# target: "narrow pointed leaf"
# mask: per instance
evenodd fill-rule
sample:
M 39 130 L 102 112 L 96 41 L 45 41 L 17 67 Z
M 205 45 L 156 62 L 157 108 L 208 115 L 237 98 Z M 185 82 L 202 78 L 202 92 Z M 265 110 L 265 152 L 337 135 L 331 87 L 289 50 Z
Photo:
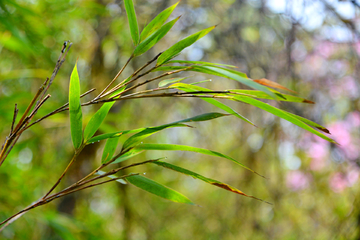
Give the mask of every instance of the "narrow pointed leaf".
M 147 128 L 140 128 L 138 129 L 128 130 L 115 132 L 113 133 L 108 133 L 99 135 L 92 138 L 87 141 L 87 144 L 91 144 L 103 140 L 110 138 L 116 138 L 126 134 L 136 133 L 141 131 Z
M 208 178 L 197 173 L 191 171 L 172 164 L 161 161 L 156 161 L 152 163 L 154 164 L 178 172 L 192 177 L 203 181 L 210 184 L 238 194 L 258 200 L 262 201 L 264 201 L 260 199 L 253 196 L 248 195 L 241 191 L 229 185 L 213 179 L 209 178 Z
M 261 85 L 261 84 L 255 82 L 247 77 L 246 74 L 233 70 L 219 67 L 211 66 L 193 66 L 193 68 L 189 70 L 192 71 L 196 71 L 219 76 L 231 79 L 239 82 L 245 85 L 254 89 L 259 90 L 264 92 L 275 99 L 276 99 L 276 95 L 266 87 Z
M 234 68 L 238 68 L 235 66 L 226 64 L 214 63 L 199 61 L 194 61 L 178 60 L 172 60 L 166 63 L 168 64 L 177 63 L 184 64 L 195 65 L 212 66 L 220 66 Z
M 97 131 L 107 115 L 109 111 L 114 104 L 116 102 L 106 102 L 108 103 L 104 103 L 98 111 L 94 114 L 85 128 L 84 133 L 84 141 L 87 142 L 95 133 Z
M 311 126 L 316 128 L 328 134 L 330 134 L 330 131 L 324 127 L 319 124 L 316 123 L 310 120 L 300 116 L 296 115 L 292 113 L 286 112 L 288 114 Z
M 77 69 L 77 65 L 76 63 L 70 78 L 69 95 L 69 103 L 70 121 L 71 135 L 74 147 L 77 149 L 81 146 L 83 141 L 82 122 L 82 115 L 80 97 L 80 82 L 78 73 Z
M 182 123 L 189 122 L 195 122 L 206 121 L 214 119 L 219 117 L 226 116 L 226 114 L 216 113 L 207 113 L 205 114 L 200 115 L 190 118 L 189 118 L 174 122 L 175 123 L 165 124 L 160 126 L 147 128 L 144 130 L 134 135 L 127 139 L 123 145 L 123 149 L 126 150 L 131 147 L 134 146 L 144 139 L 160 131 L 168 128 L 179 127 L 191 127 Z
M 129 23 L 130 31 L 133 41 L 134 45 L 137 46 L 139 42 L 140 37 L 139 34 L 139 30 L 136 15 L 134 7 L 133 2 L 132 0 L 124 0 L 125 8 L 128 18 Z
M 169 84 L 179 82 L 187 78 L 185 77 L 183 78 L 173 78 L 160 81 L 158 85 L 159 87 L 163 87 Z
M 219 108 L 237 117 L 254 126 L 257 126 L 253 123 L 248 119 L 238 113 L 230 107 L 222 103 L 217 100 L 210 98 L 200 98 L 203 100 L 210 103 Z M 188 84 L 180 83 L 176 83 L 172 85 L 171 84 L 170 88 L 174 88 L 188 92 L 197 91 L 212 91 L 209 89 L 203 88 L 201 87 Z
M 159 40 L 163 38 L 172 27 L 177 21 L 180 17 L 177 18 L 167 23 L 153 33 L 144 40 L 138 45 L 134 51 L 134 56 L 138 56 L 144 53 L 154 46 Z
M 190 204 L 194 204 L 185 196 L 180 193 L 161 184 L 140 175 L 136 175 L 125 178 L 127 181 L 139 188 L 158 196 L 169 200 L 174 202 Z
M 164 10 L 159 14 L 145 27 L 141 33 L 140 38 L 140 43 L 154 32 L 160 28 L 166 21 L 169 17 L 179 2 L 175 3 L 175 4 Z
M 127 183 L 125 180 L 121 179 L 117 179 L 116 181 L 122 184 L 126 185 Z M 103 171 L 101 171 L 100 170 L 95 173 L 97 175 L 102 175 L 107 173 Z M 117 176 L 113 175 L 108 175 L 110 176 L 106 176 L 112 179 L 117 178 Z
M 117 145 L 119 140 L 119 138 L 111 138 L 107 139 L 103 152 L 102 159 L 101 158 L 101 163 L 104 164 L 111 160 L 116 150 Z
M 160 66 L 152 70 L 153 72 L 158 71 L 171 71 L 184 69 L 183 70 L 189 69 L 189 67 L 187 66 Z
M 243 94 L 251 97 L 265 99 L 273 99 L 273 98 L 261 91 L 255 90 L 249 90 L 235 89 L 231 89 L 233 90 L 228 90 L 228 91 L 240 94 Z M 277 96 L 277 100 L 279 101 L 298 102 L 305 103 L 314 104 L 314 102 L 303 98 L 291 95 L 279 93 L 279 92 L 272 90 L 275 94 Z
M 188 47 L 207 34 L 216 27 L 214 26 L 208 28 L 191 35 L 182 40 L 178 42 L 168 49 L 161 54 L 157 60 L 157 65 L 161 65 L 166 62 L 168 61 L 178 54 L 184 49 Z
M 263 177 L 263 176 L 252 170 L 234 159 L 228 156 L 215 151 L 213 151 L 206 149 L 189 146 L 184 145 L 168 144 L 140 144 L 130 150 L 135 152 L 136 151 L 153 150 L 174 151 L 189 151 L 203 154 L 213 156 L 215 156 L 227 159 L 245 168 L 246 169 Z
M 142 140 L 160 131 L 168 128 L 179 127 L 190 127 L 190 126 L 183 124 L 179 123 L 175 123 L 173 124 L 169 124 L 163 125 L 156 127 L 147 128 L 144 130 L 134 135 L 127 139 L 123 145 L 123 149 L 125 150 L 137 144 Z
M 137 148 L 133 148 L 131 149 L 117 158 L 116 159 L 115 161 L 110 164 L 114 164 L 122 162 L 139 154 L 145 151 L 145 150 Z
M 295 117 L 287 112 L 260 101 L 249 97 L 241 96 L 234 96 L 234 99 L 238 101 L 244 102 L 257 107 L 273 114 L 290 122 L 314 134 L 328 141 L 336 144 L 336 141 L 317 131 L 302 121 L 299 117 Z
M 271 87 L 284 90 L 294 93 L 296 93 L 296 92 L 287 88 L 283 86 L 278 83 L 272 81 L 264 78 L 260 79 L 258 79 L 252 80 L 262 85 Z

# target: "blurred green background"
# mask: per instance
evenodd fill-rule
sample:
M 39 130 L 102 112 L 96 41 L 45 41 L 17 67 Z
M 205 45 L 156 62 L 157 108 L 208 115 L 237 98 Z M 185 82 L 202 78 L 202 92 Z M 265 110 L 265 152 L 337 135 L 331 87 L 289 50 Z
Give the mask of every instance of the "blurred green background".
M 183 193 L 199 206 L 171 203 L 134 187 L 111 183 L 77 193 L 30 211 L 0 233 L 2 239 L 212 239 L 360 239 L 359 145 L 360 141 L 359 82 L 360 30 L 359 1 L 315 0 L 225 0 L 182 0 L 170 18 L 183 15 L 168 35 L 147 53 L 132 61 L 122 76 L 126 76 L 159 53 L 187 35 L 216 24 L 215 30 L 184 51 L 177 59 L 208 61 L 235 65 L 253 79 L 262 78 L 270 79 L 298 92 L 299 96 L 315 101 L 317 104 L 271 103 L 276 106 L 315 121 L 329 128 L 339 145 L 332 145 L 289 123 L 262 111 L 243 104 L 227 103 L 257 124 L 256 128 L 234 117 L 228 117 L 202 123 L 193 123 L 194 129 L 168 129 L 150 138 L 147 142 L 183 144 L 211 149 L 228 155 L 269 178 L 265 180 L 228 161 L 192 153 L 176 152 L 150 152 L 129 160 L 133 162 L 166 155 L 168 161 L 234 186 L 248 194 L 261 198 L 274 204 L 270 205 L 216 188 L 186 176 L 154 166 L 143 166 L 132 169 Z M 70 40 L 73 44 L 67 59 L 49 91 L 52 96 L 36 116 L 42 116 L 67 102 L 69 76 L 77 58 L 82 91 L 95 87 L 98 91 L 106 86 L 132 53 L 133 46 L 122 1 L 92 0 L 70 0 L 56 1 L 34 0 L 0 0 L 0 130 L 2 142 L 9 132 L 15 102 L 22 113 L 43 81 L 50 76 L 65 40 Z M 5 219 L 42 196 L 57 180 L 73 154 L 67 113 L 60 113 L 27 130 L 0 169 L 0 220 Z M 116 104 L 98 133 L 158 125 L 212 111 L 219 111 L 200 99 L 166 98 L 124 101 Z M 74 182 L 100 164 L 103 145 L 95 144 L 86 148 L 60 186 L 64 187 Z M 162 10 L 176 2 L 160 0 L 135 0 L 135 5 L 140 29 Z M 242 88 L 234 81 L 212 77 L 212 81 L 203 85 L 216 89 Z M 98 107 L 88 107 L 82 110 L 87 121 Z M 190 74 L 192 80 L 200 81 L 210 76 Z

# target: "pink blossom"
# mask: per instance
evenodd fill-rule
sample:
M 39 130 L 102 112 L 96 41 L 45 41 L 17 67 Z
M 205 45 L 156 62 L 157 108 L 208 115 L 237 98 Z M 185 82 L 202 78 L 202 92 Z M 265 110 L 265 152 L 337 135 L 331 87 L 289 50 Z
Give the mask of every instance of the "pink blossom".
M 320 143 L 313 143 L 308 150 L 308 154 L 310 158 L 312 158 L 310 165 L 311 170 L 315 170 L 314 171 L 323 169 L 326 165 L 327 161 L 329 146 L 327 143 L 322 142 Z
M 296 170 L 297 171 L 291 171 L 287 173 L 286 178 L 286 183 L 287 187 L 293 191 L 297 191 L 302 190 L 308 187 L 310 183 L 311 177 L 308 175 L 300 171 Z
M 345 122 L 335 122 L 337 123 L 333 123 L 329 128 L 330 131 L 334 140 L 344 147 L 351 143 L 351 136 L 349 130 L 349 124 Z
M 353 127 L 359 127 L 360 125 L 360 112 L 356 111 L 352 111 L 354 112 L 350 112 L 347 116 L 347 117 L 346 121 L 350 123 Z

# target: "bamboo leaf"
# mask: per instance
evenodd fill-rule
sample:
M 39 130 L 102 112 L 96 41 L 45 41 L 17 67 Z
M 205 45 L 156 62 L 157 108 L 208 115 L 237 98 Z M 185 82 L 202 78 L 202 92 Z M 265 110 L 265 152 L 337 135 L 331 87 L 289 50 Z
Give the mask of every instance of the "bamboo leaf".
M 180 41 L 176 43 L 171 47 L 162 53 L 157 60 L 157 66 L 161 65 L 166 62 L 168 61 L 181 52 L 182 50 L 196 42 L 197 40 L 201 38 L 207 34 L 216 27 L 214 26 L 208 28 L 191 35 Z
M 84 141 L 87 142 L 95 133 L 97 131 L 107 115 L 109 111 L 114 104 L 116 102 L 106 102 L 108 103 L 104 103 L 98 111 L 94 114 L 85 128 L 84 133 Z
M 183 77 L 185 78 L 174 78 L 163 80 L 159 82 L 158 87 L 163 87 L 167 85 L 172 83 L 179 82 L 187 78 L 188 77 Z
M 130 31 L 133 41 L 134 45 L 137 46 L 139 42 L 140 37 L 139 34 L 139 30 L 136 15 L 134 7 L 133 2 L 132 0 L 124 0 L 125 8 L 128 18 L 129 23 Z
M 288 114 L 311 126 L 316 128 L 328 134 L 330 134 L 330 131 L 324 127 L 319 124 L 316 123 L 310 120 L 300 116 L 296 115 L 292 113 L 286 112 Z
M 163 38 L 172 27 L 177 21 L 180 17 L 177 18 L 167 23 L 153 33 L 138 45 L 134 51 L 134 56 L 138 56 L 144 53 L 154 46 L 159 40 Z
M 104 164 L 111 160 L 115 152 L 119 139 L 120 138 L 110 138 L 108 139 L 107 140 L 103 151 L 102 160 L 101 158 L 101 163 Z
M 302 121 L 303 119 L 305 119 L 300 117 L 279 109 L 270 105 L 255 99 L 249 97 L 241 96 L 234 96 L 234 100 L 244 102 L 257 107 L 271 113 L 292 123 L 316 135 L 328 141 L 336 144 L 336 141 L 317 131 Z M 312 121 L 308 120 L 306 121 L 309 123 Z
M 305 103 L 314 104 L 314 102 L 306 99 L 291 95 L 285 94 L 280 93 L 274 90 L 270 90 L 273 92 L 274 92 L 277 97 L 278 102 L 279 101 L 298 102 Z M 250 97 L 265 99 L 273 99 L 273 98 L 261 91 L 255 90 L 247 90 L 237 89 L 233 89 L 228 91 L 235 93 L 251 96 Z
M 261 84 L 255 82 L 247 77 L 246 74 L 230 69 L 220 68 L 222 67 L 208 66 L 192 66 L 194 67 L 188 70 L 193 71 L 195 71 L 210 74 L 219 76 L 231 79 L 237 81 L 254 89 L 259 90 L 264 92 L 274 99 L 277 99 L 275 94 L 266 87 L 261 85 Z
M 134 135 L 127 139 L 123 145 L 123 149 L 126 150 L 131 147 L 135 145 L 141 141 L 142 140 L 162 130 L 167 128 L 180 127 L 190 127 L 190 126 L 183 124 L 177 123 L 173 123 L 175 124 L 169 124 L 163 125 L 156 127 L 147 128 L 144 130 Z
M 140 175 L 136 175 L 125 178 L 127 181 L 139 188 L 158 196 L 169 200 L 174 202 L 191 204 L 194 205 L 188 198 L 180 193 L 161 184 Z
M 156 162 L 152 162 L 152 163 L 165 168 L 184 174 L 203 181 L 210 184 L 232 192 L 235 193 L 258 200 L 262 201 L 264 201 L 260 199 L 253 196 L 248 195 L 241 191 L 229 185 L 213 179 L 209 178 L 208 178 L 197 173 L 191 171 L 172 164 L 160 161 L 154 161 Z
M 116 138 L 126 134 L 129 134 L 139 132 L 147 128 L 140 128 L 138 129 L 128 130 L 115 132 L 113 133 L 108 133 L 99 135 L 92 138 L 87 141 L 87 144 L 91 144 L 103 140 L 110 138 Z
M 173 123 L 162 125 L 160 126 L 147 128 L 140 132 L 134 135 L 127 139 L 123 145 L 123 150 L 125 151 L 130 148 L 134 146 L 144 139 L 160 131 L 168 128 L 177 127 L 191 127 L 182 123 L 189 122 L 195 122 L 206 121 L 221 117 L 226 116 L 226 114 L 216 113 L 207 113 L 205 114 L 199 115 L 194 117 L 181 120 Z
M 287 88 L 283 86 L 278 83 L 272 81 L 264 78 L 260 79 L 258 79 L 252 80 L 262 85 L 271 87 L 284 90 L 291 92 L 296 94 L 296 92 Z
M 83 141 L 82 122 L 82 115 L 80 97 L 80 82 L 78 73 L 77 68 L 77 64 L 75 64 L 75 66 L 73 70 L 70 78 L 69 95 L 69 103 L 70 121 L 71 135 L 74 147 L 77 149 L 81 146 Z
M 127 183 L 125 180 L 121 179 L 117 179 L 116 181 L 122 184 L 126 185 Z M 97 175 L 102 175 L 107 173 L 105 172 L 100 170 L 95 173 Z M 113 175 L 108 175 L 110 176 L 106 176 L 112 179 L 117 178 L 117 176 Z
M 140 43 L 154 32 L 160 28 L 166 21 L 169 17 L 178 4 L 180 2 L 175 3 L 175 4 L 164 10 L 159 14 L 145 27 L 141 33 L 140 38 Z
M 253 123 L 248 119 L 238 113 L 230 107 L 222 103 L 217 100 L 210 98 L 200 98 L 205 101 L 206 101 L 223 110 L 249 123 L 254 126 L 257 126 Z M 172 85 L 168 88 L 174 88 L 188 92 L 197 91 L 210 91 L 212 90 L 201 87 L 189 84 L 181 83 L 176 83 Z
M 188 146 L 184 145 L 168 144 L 141 144 L 136 146 L 129 151 L 126 160 L 127 159 L 134 156 L 146 150 L 152 150 L 173 151 L 189 151 L 203 154 L 213 156 L 224 158 L 229 160 L 258 175 L 264 177 L 253 170 L 249 168 L 232 158 L 228 156 L 215 151 L 213 151 L 206 149 Z M 118 160 L 115 160 L 114 163 L 118 163 Z M 122 155 L 121 157 L 121 161 L 124 161 L 125 159 L 122 159 Z
M 220 66 L 232 68 L 237 68 L 236 66 L 224 64 L 217 63 L 213 63 L 200 61 L 194 61 L 178 60 L 172 60 L 166 63 L 169 64 L 175 63 L 184 64 L 195 65 L 212 66 Z

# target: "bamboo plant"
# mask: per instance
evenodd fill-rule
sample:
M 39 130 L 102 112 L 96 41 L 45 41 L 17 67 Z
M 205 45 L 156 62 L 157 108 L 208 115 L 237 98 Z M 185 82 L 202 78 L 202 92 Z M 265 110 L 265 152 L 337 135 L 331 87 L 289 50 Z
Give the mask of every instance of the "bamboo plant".
M 18 108 L 15 103 L 13 119 L 10 131 L 1 148 L 0 157 L 0 167 L 4 162 L 8 155 L 24 131 L 44 120 L 58 113 L 68 111 L 70 120 L 70 131 L 74 149 L 73 156 L 59 178 L 44 195 L 24 209 L 0 222 L 0 231 L 28 211 L 48 203 L 56 199 L 81 190 L 114 181 L 124 184 L 128 183 L 158 196 L 175 202 L 193 204 L 186 196 L 138 173 L 124 174 L 123 170 L 140 165 L 151 164 L 193 177 L 210 184 L 241 195 L 263 201 L 256 197 L 248 195 L 238 189 L 229 185 L 175 165 L 161 159 L 150 159 L 135 163 L 131 163 L 108 171 L 103 171 L 105 167 L 127 160 L 145 151 L 157 150 L 166 151 L 189 151 L 219 157 L 233 162 L 256 174 L 263 176 L 229 156 L 215 151 L 191 146 L 170 144 L 141 143 L 144 139 L 165 129 L 179 127 L 190 127 L 188 123 L 206 121 L 232 115 L 254 126 L 251 121 L 217 99 L 222 99 L 245 103 L 269 112 L 298 126 L 330 142 L 336 143 L 322 132 L 329 133 L 326 128 L 314 122 L 265 103 L 260 99 L 268 99 L 279 101 L 314 103 L 308 100 L 294 95 L 294 92 L 275 82 L 265 79 L 255 80 L 248 78 L 246 74 L 235 70 L 234 66 L 207 62 L 174 60 L 182 51 L 213 30 L 215 25 L 195 33 L 181 40 L 159 54 L 121 81 L 117 81 L 131 60 L 145 53 L 167 34 L 180 18 L 180 16 L 166 23 L 178 3 L 164 10 L 151 21 L 140 33 L 132 0 L 124 0 L 125 7 L 134 48 L 133 52 L 125 64 L 105 88 L 89 101 L 83 102 L 82 97 L 95 93 L 96 89 L 91 89 L 81 94 L 79 76 L 76 63 L 70 76 L 69 91 L 69 101 L 55 110 L 42 117 L 35 117 L 38 111 L 51 97 L 47 92 L 64 62 L 72 44 L 69 40 L 63 44 L 60 54 L 52 75 L 40 87 L 19 120 L 17 120 Z M 198 98 L 216 106 L 221 112 L 212 112 L 158 126 L 118 131 L 95 135 L 107 115 L 114 104 L 119 101 L 143 98 L 159 98 L 161 97 L 177 97 Z M 106 141 L 102 156 L 100 165 L 81 179 L 61 190 L 55 190 L 86 145 Z M 209 74 L 236 81 L 252 89 L 239 89 L 219 90 L 200 87 L 198 83 L 185 83 L 186 78 L 178 78 L 166 79 L 166 77 L 179 73 L 189 71 Z M 100 108 L 92 117 L 83 130 L 82 108 L 100 103 Z M 160 80 L 158 87 L 140 91 L 138 87 Z M 127 137 L 120 151 L 116 153 L 119 137 Z M 149 78 L 148 75 L 153 72 L 161 72 L 155 77 Z M 276 90 L 281 90 L 288 93 L 282 93 Z

